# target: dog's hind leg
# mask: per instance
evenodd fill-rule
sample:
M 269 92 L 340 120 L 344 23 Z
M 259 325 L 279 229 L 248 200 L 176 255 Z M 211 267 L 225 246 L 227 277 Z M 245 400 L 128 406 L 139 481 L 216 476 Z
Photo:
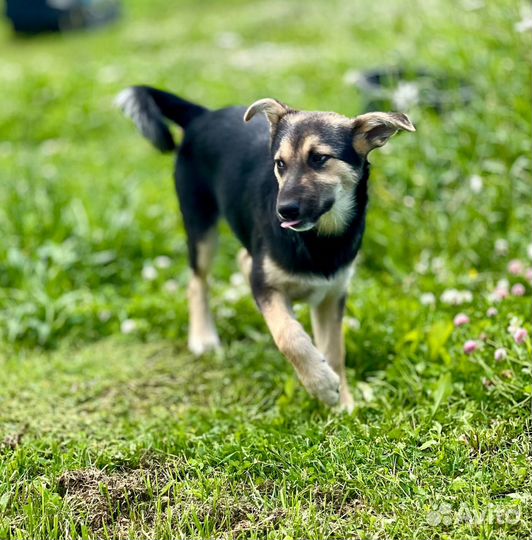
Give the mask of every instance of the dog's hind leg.
M 217 245 L 217 224 L 219 217 L 218 205 L 214 194 L 209 184 L 190 158 L 190 150 L 184 142 L 181 148 L 181 152 L 176 162 L 175 183 L 184 225 L 187 235 L 189 262 L 192 273 L 188 287 L 189 313 L 188 347 L 191 352 L 198 356 L 209 350 L 218 348 L 220 343 L 209 305 L 209 277 Z
M 219 348 L 220 342 L 209 306 L 208 276 L 212 265 L 217 243 L 217 229 L 214 225 L 198 239 L 189 237 L 189 249 L 191 256 L 192 275 L 188 287 L 189 313 L 189 324 L 188 347 L 191 352 L 198 356 L 209 350 Z
M 340 378 L 340 408 L 350 413 L 354 408 L 354 402 L 348 386 L 345 367 L 345 348 L 342 323 L 345 301 L 345 296 L 332 295 L 326 297 L 319 305 L 311 309 L 311 319 L 315 343 L 317 347 L 327 360 L 330 365 Z

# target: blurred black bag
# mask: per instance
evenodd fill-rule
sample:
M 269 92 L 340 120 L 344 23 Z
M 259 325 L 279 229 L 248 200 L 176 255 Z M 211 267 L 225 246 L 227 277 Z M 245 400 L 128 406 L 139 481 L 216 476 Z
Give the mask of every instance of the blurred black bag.
M 101 25 L 116 19 L 120 13 L 120 5 L 118 0 L 6 0 L 6 16 L 12 23 L 15 32 L 30 34 L 45 32 L 60 32 L 68 30 Z

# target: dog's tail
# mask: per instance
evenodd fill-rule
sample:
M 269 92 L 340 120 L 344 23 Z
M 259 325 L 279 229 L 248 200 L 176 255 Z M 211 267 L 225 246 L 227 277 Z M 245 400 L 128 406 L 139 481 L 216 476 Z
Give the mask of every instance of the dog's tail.
M 162 152 L 169 152 L 175 150 L 176 145 L 165 119 L 166 118 L 173 121 L 185 129 L 192 120 L 207 111 L 205 108 L 182 99 L 172 94 L 147 86 L 132 86 L 122 91 L 117 97 L 115 103 L 123 111 L 125 115 L 132 119 L 142 134 L 146 138 L 158 149 Z

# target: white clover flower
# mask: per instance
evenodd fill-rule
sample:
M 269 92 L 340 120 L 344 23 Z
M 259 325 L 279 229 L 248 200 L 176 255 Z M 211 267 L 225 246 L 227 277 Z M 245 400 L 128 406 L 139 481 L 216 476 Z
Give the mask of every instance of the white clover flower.
M 527 17 L 529 18 L 524 18 L 520 21 L 516 23 L 514 27 L 517 32 L 521 33 L 532 30 L 532 17 Z
M 236 272 L 238 273 L 233 273 L 230 278 L 230 282 L 232 286 L 238 287 L 242 287 L 246 285 L 246 282 L 244 277 L 242 273 Z
M 343 80 L 344 84 L 349 85 L 355 85 L 367 83 L 365 78 L 363 74 L 356 70 L 349 70 L 343 75 Z
M 473 298 L 471 291 L 467 290 L 447 289 L 441 295 L 440 299 L 443 303 L 451 305 L 460 305 L 464 303 L 468 303 L 472 302 Z
M 64 144 L 60 139 L 47 139 L 41 143 L 39 149 L 43 155 L 48 156 L 52 156 L 58 154 L 61 150 Z
M 471 191 L 476 194 L 482 192 L 483 188 L 483 180 L 480 176 L 475 174 L 476 175 L 471 176 L 469 180 L 469 183 Z
M 420 274 L 426 274 L 429 268 L 429 265 L 427 261 L 419 261 L 415 266 L 415 270 Z
M 228 306 L 221 306 L 217 311 L 217 317 L 224 319 L 231 319 L 235 317 L 236 313 L 235 309 Z
M 495 241 L 495 250 L 496 254 L 500 256 L 504 256 L 508 254 L 509 246 L 508 240 L 500 238 Z
M 403 205 L 408 208 L 414 208 L 416 202 L 415 198 L 409 195 L 407 195 L 403 197 Z
M 152 281 L 155 280 L 158 276 L 158 272 L 156 268 L 153 266 L 149 265 L 144 267 L 142 271 L 142 278 L 148 281 Z
M 459 291 L 455 289 L 448 289 L 444 291 L 440 297 L 440 299 L 443 303 L 447 304 L 454 305 L 458 304 L 459 295 Z
M 434 257 L 431 262 L 431 267 L 433 271 L 433 272 L 438 273 L 445 269 L 445 260 L 441 257 Z
M 217 46 L 223 49 L 234 49 L 240 46 L 242 42 L 242 38 L 239 34 L 232 32 L 220 32 L 216 37 L 215 41 Z
M 497 348 L 494 353 L 494 359 L 499 362 L 504 360 L 507 356 L 507 352 L 505 348 Z
M 436 303 L 436 299 L 435 295 L 431 292 L 427 292 L 420 295 L 420 303 L 423 305 L 433 305 Z
M 160 269 L 166 269 L 170 267 L 172 262 L 171 258 L 163 255 L 164 256 L 159 256 L 154 259 L 154 266 Z
M 462 290 L 464 291 L 460 291 L 461 295 L 461 303 L 471 303 L 473 299 L 473 295 L 471 291 L 467 290 Z
M 134 332 L 137 328 L 137 322 L 132 319 L 125 319 L 121 324 L 120 328 L 122 333 L 125 334 L 130 334 Z
M 508 293 L 507 291 L 503 291 L 500 289 L 496 289 L 488 295 L 488 300 L 491 302 L 499 302 L 504 299 L 508 297 Z
M 430 267 L 430 263 L 431 253 L 427 250 L 423 250 L 420 255 L 419 259 L 415 266 L 415 271 L 421 274 L 426 274 Z
M 508 291 L 510 286 L 509 280 L 505 278 L 498 280 L 496 287 L 497 289 L 506 290 Z
M 112 314 L 112 312 L 108 310 L 104 310 L 100 312 L 99 311 L 98 316 L 99 320 L 103 323 L 107 322 L 111 318 Z
M 498 315 L 498 311 L 495 307 L 492 307 L 488 308 L 486 315 L 490 318 L 496 317 Z
M 244 292 L 239 289 L 239 288 L 232 287 L 226 289 L 223 294 L 223 299 L 225 302 L 233 304 L 237 302 L 244 296 Z
M 407 110 L 419 103 L 419 89 L 417 84 L 412 82 L 400 82 L 397 87 L 392 96 L 392 100 L 397 110 L 401 110 L 403 109 Z
M 521 321 L 518 317 L 514 316 L 510 319 L 510 320 L 509 324 L 507 328 L 508 333 L 512 334 L 513 335 L 521 326 Z
M 166 292 L 170 294 L 176 293 L 179 287 L 179 286 L 177 281 L 173 279 L 169 279 L 164 283 L 163 287 Z
M 361 325 L 359 320 L 353 317 L 346 317 L 345 316 L 344 321 L 347 327 L 351 330 L 357 331 L 359 330 Z

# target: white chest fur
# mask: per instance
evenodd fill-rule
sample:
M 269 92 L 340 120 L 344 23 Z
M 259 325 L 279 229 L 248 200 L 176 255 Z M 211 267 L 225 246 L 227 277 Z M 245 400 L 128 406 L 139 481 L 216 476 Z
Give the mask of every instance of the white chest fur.
M 292 301 L 306 302 L 312 306 L 319 305 L 326 297 L 333 296 L 341 297 L 347 290 L 349 282 L 354 272 L 352 264 L 336 273 L 334 276 L 328 279 L 324 277 L 305 274 L 294 274 L 286 272 L 271 259 L 267 256 L 264 261 L 264 274 L 269 285 L 282 292 Z

